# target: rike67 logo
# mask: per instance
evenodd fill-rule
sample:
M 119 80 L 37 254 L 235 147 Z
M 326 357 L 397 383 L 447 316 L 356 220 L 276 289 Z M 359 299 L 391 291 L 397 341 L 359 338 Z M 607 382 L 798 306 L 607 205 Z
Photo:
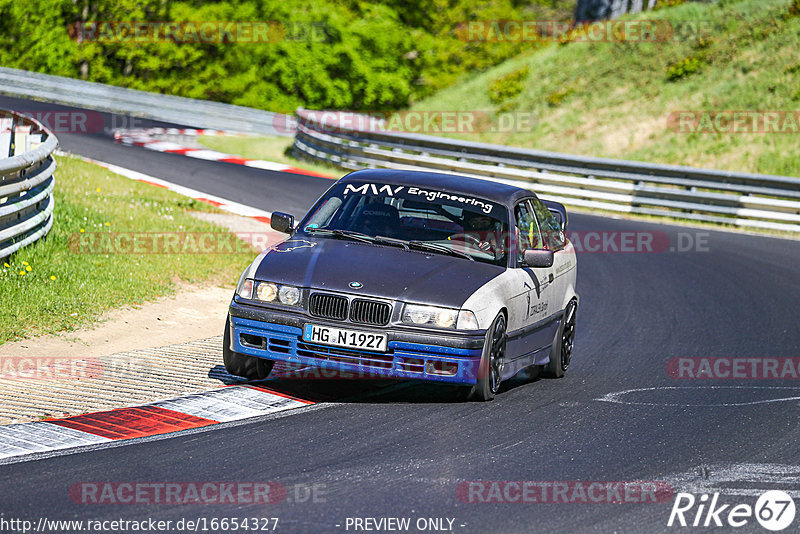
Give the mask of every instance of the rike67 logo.
M 715 493 L 710 498 L 708 494 L 703 494 L 698 498 L 690 493 L 677 493 L 670 515 L 666 526 L 697 527 L 720 527 L 737 528 L 750 524 L 754 518 L 764 528 L 771 531 L 780 531 L 785 529 L 793 523 L 796 511 L 794 501 L 788 493 L 778 490 L 770 490 L 759 496 L 754 507 L 749 504 L 719 504 L 720 493 Z

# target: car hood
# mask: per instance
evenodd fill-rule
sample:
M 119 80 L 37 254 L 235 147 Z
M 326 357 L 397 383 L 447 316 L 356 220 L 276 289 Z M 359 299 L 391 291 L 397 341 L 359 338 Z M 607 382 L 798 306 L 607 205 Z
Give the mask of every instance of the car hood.
M 275 246 L 262 257 L 255 274 L 255 279 L 317 289 L 459 308 L 476 290 L 506 270 L 502 267 L 447 255 L 410 250 L 394 247 L 328 238 L 294 237 Z M 349 285 L 352 281 L 362 284 L 361 289 L 353 289 Z

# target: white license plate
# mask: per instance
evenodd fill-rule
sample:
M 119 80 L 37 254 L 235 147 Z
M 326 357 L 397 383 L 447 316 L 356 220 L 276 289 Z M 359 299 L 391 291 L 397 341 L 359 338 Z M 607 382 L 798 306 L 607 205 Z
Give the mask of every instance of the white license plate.
M 387 335 L 355 330 L 345 329 L 309 324 L 305 324 L 303 332 L 303 340 L 307 342 L 344 347 L 363 350 L 386 352 L 387 348 Z

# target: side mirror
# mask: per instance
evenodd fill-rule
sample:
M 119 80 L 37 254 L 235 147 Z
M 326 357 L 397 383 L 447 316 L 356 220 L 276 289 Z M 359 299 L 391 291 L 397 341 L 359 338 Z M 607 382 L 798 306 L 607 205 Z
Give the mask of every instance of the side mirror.
M 563 204 L 554 201 L 546 200 L 542 200 L 543 205 L 544 204 L 557 220 L 562 230 L 562 231 L 566 231 L 566 228 L 568 220 L 566 208 Z
M 294 218 L 292 215 L 279 212 L 273 212 L 271 218 L 270 225 L 272 229 L 282 233 L 290 233 L 294 226 Z
M 537 268 L 545 268 L 553 266 L 554 256 L 553 251 L 541 249 L 528 249 L 524 251 L 524 262 L 527 266 Z

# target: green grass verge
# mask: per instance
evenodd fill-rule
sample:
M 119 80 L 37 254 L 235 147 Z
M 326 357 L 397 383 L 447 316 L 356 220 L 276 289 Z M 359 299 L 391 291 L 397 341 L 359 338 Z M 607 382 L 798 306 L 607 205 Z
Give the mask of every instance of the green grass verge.
M 213 150 L 246 158 L 264 160 L 298 167 L 318 173 L 341 178 L 347 172 L 337 167 L 296 159 L 287 153 L 292 145 L 294 138 L 281 136 L 198 136 L 197 140 L 202 145 Z
M 37 243 L 22 249 L 0 264 L 0 300 L 3 304 L 3 319 L 0 323 L 0 343 L 24 337 L 70 331 L 97 320 L 107 310 L 126 305 L 138 304 L 174 292 L 178 281 L 193 283 L 205 282 L 233 286 L 241 272 L 255 255 L 244 246 L 238 248 L 239 253 L 218 254 L 194 253 L 150 254 L 82 254 L 76 244 L 92 233 L 143 232 L 222 232 L 230 239 L 235 239 L 226 231 L 190 216 L 189 211 L 214 211 L 212 207 L 165 190 L 118 176 L 102 168 L 71 157 L 60 157 L 56 176 L 54 224 L 49 234 Z
M 518 123 L 511 131 L 459 132 L 448 136 L 477 141 L 579 154 L 783 175 L 800 175 L 800 152 L 796 151 L 800 133 L 681 133 L 667 127 L 670 114 L 680 110 L 722 111 L 727 110 L 800 110 L 800 3 L 796 0 L 722 0 L 712 3 L 691 2 L 633 17 L 667 20 L 679 29 L 667 42 L 585 43 L 552 44 L 517 57 L 483 73 L 479 73 L 414 105 L 413 110 L 482 110 L 492 114 L 524 112 L 533 117 L 532 125 Z

